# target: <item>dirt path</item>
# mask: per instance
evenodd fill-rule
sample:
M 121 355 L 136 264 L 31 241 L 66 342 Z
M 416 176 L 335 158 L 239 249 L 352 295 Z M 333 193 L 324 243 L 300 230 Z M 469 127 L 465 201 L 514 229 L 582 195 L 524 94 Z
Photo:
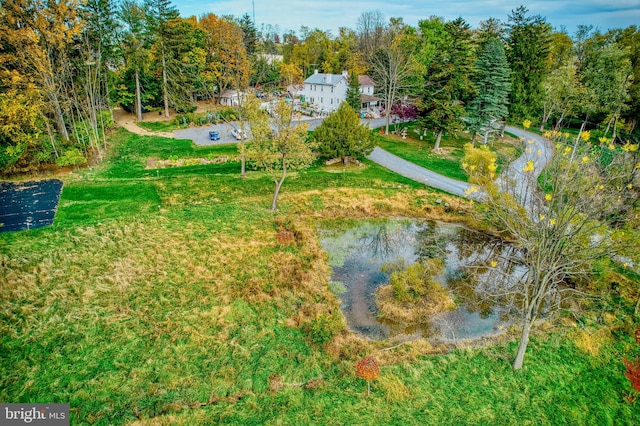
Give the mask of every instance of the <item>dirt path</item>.
M 113 110 L 114 119 L 116 123 L 130 132 L 136 134 L 146 136 L 159 136 L 171 138 L 174 137 L 173 133 L 167 132 L 151 132 L 137 125 L 137 120 L 134 114 L 128 112 L 121 108 Z M 161 121 L 165 119 L 164 116 L 160 116 L 156 113 L 146 113 L 142 115 L 144 121 Z

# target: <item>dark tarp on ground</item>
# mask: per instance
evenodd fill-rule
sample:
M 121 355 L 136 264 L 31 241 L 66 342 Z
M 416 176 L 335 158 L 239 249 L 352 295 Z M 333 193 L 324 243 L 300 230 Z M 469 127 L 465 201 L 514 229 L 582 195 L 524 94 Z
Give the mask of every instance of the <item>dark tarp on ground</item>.
M 0 232 L 5 232 L 37 228 L 52 225 L 62 189 L 63 182 L 57 179 L 23 182 L 0 182 Z

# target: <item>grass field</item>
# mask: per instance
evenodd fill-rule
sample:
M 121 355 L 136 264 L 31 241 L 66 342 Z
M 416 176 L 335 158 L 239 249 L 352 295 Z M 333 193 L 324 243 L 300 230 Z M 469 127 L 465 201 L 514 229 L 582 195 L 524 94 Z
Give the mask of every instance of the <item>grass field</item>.
M 73 424 L 197 425 L 366 424 L 634 425 L 640 417 L 640 404 L 633 399 L 620 357 L 640 356 L 640 349 L 632 337 L 636 324 L 630 314 L 634 302 L 620 297 L 588 322 L 563 321 L 566 325 L 533 335 L 523 370 L 513 371 L 510 366 L 517 344 L 514 334 L 482 347 L 460 346 L 444 353 L 423 341 L 387 350 L 388 342 L 371 342 L 345 331 L 338 300 L 328 288 L 329 269 L 314 230 L 318 222 L 337 218 L 420 217 L 456 221 L 467 221 L 467 215 L 445 211 L 435 198 L 444 198 L 464 212 L 471 207 L 369 163 L 348 168 L 315 166 L 306 171 L 290 174 L 283 186 L 278 213 L 268 211 L 274 183 L 262 172 L 252 171 L 242 180 L 234 145 L 196 148 L 187 141 L 135 136 L 121 129 L 112 135 L 109 159 L 97 167 L 62 177 L 65 183 L 56 220 L 52 228 L 0 234 L 0 402 L 70 402 Z M 148 159 L 202 158 L 229 156 L 225 164 L 153 169 L 146 168 Z M 354 364 L 365 355 L 376 356 L 383 371 L 366 397 L 366 383 L 355 375 Z M 282 232 L 293 233 L 293 241 L 278 239 Z
M 416 123 L 406 123 L 407 130 L 405 139 L 396 134 L 384 135 L 376 134 L 376 142 L 378 146 L 402 158 L 451 178 L 466 182 L 468 177 L 461 166 L 461 161 L 464 154 L 464 145 L 471 142 L 469 135 L 464 133 L 456 136 L 443 135 L 438 152 L 434 151 L 435 137 L 432 131 L 421 137 L 416 131 L 420 129 Z M 491 143 L 491 147 L 497 154 L 499 168 L 522 153 L 521 143 L 510 135 Z
M 142 121 L 135 123 L 140 127 L 149 131 L 154 132 L 172 132 L 180 128 L 175 119 L 174 120 L 160 121 L 152 121 L 148 122 Z

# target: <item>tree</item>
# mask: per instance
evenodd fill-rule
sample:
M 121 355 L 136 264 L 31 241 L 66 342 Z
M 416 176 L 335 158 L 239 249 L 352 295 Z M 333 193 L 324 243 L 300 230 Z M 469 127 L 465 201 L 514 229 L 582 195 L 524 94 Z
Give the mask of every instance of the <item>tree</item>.
M 543 84 L 544 96 L 542 104 L 542 116 L 540 130 L 543 130 L 551 118 L 555 118 L 555 125 L 554 127 L 557 131 L 565 118 L 570 117 L 575 113 L 581 100 L 584 99 L 585 93 L 584 87 L 579 80 L 576 66 L 574 62 L 569 63 L 553 70 Z
M 368 356 L 360 360 L 356 365 L 356 372 L 357 376 L 364 379 L 367 383 L 367 396 L 370 396 L 370 382 L 376 379 L 380 374 L 380 369 L 376 360 L 372 356 Z
M 343 102 L 336 111 L 333 111 L 313 132 L 312 139 L 317 143 L 319 152 L 322 157 L 331 159 L 336 158 L 341 158 L 344 165 L 348 165 L 348 157 L 356 157 L 365 156 L 369 154 L 373 151 L 374 145 L 373 135 L 368 127 L 360 122 L 359 116 L 351 107 L 348 103 Z
M 315 68 L 321 70 L 321 72 L 330 73 L 334 72 L 338 73 L 342 71 L 334 69 L 336 59 L 334 51 L 334 45 L 329 32 L 316 29 L 309 32 L 302 43 L 295 44 L 292 50 L 292 54 L 289 62 L 295 64 L 304 71 L 305 78 L 314 73 Z
M 293 107 L 282 98 L 276 104 L 271 114 L 272 120 L 268 113 L 260 108 L 259 103 L 253 100 L 245 105 L 246 112 L 251 134 L 251 144 L 248 150 L 248 156 L 253 162 L 255 167 L 266 170 L 271 176 L 275 185 L 271 208 L 272 212 L 277 210 L 277 201 L 280 190 L 289 170 L 299 170 L 307 168 L 314 159 L 311 144 L 306 143 L 306 124 L 292 125 Z
M 485 43 L 492 39 L 496 39 L 501 41 L 504 40 L 506 30 L 504 24 L 498 19 L 492 18 L 479 22 L 479 28 L 476 34 L 476 41 L 480 50 L 484 47 Z
M 179 13 L 176 7 L 171 4 L 170 0 L 144 0 L 148 29 L 153 38 L 155 51 L 161 62 L 162 86 L 163 97 L 165 117 L 169 118 L 169 102 L 167 64 L 168 52 L 167 44 L 171 36 L 169 22 L 179 17 Z
M 18 81 L 22 84 L 34 84 L 47 100 L 48 114 L 52 115 L 58 133 L 65 142 L 70 142 L 70 134 L 66 118 L 70 112 L 69 90 L 72 85 L 71 61 L 70 56 L 75 38 L 79 36 L 82 27 L 75 4 L 64 2 L 44 2 L 40 0 L 9 0 L 2 3 L 3 12 L 0 16 L 0 36 L 4 54 L 0 67 L 11 77 L 10 81 Z
M 360 87 L 358 75 L 354 72 L 351 72 L 349 76 L 349 84 L 346 95 L 346 101 L 351 107 L 354 111 L 359 112 L 362 105 L 361 100 Z
M 385 42 L 384 39 L 385 28 L 386 26 L 384 14 L 379 10 L 370 10 L 361 13 L 356 22 L 358 42 L 358 50 L 364 55 L 365 59 L 370 57 L 383 47 Z
M 281 62 L 279 64 L 279 71 L 280 75 L 284 80 L 287 86 L 301 84 L 303 81 L 302 75 L 302 71 L 299 67 L 294 64 L 290 64 Z
M 478 133 L 483 134 L 483 144 L 487 144 L 490 133 L 498 128 L 498 123 L 505 119 L 508 114 L 508 97 L 511 87 L 509 65 L 503 47 L 499 40 L 492 38 L 485 43 L 476 63 L 476 69 L 475 86 L 477 90 L 477 94 L 468 107 L 469 127 L 474 135 Z
M 574 48 L 572 39 L 564 32 L 555 32 L 551 35 L 549 59 L 549 70 L 553 71 L 575 61 Z
M 628 53 L 615 42 L 611 42 L 605 37 L 599 34 L 595 34 L 588 44 L 583 57 L 581 73 L 585 88 L 591 93 L 590 105 L 586 105 L 586 112 L 591 112 L 597 117 L 599 122 L 606 122 L 605 134 L 612 130 L 614 140 L 617 133 L 617 123 L 629 99 L 629 89 L 633 75 L 633 71 Z
M 418 40 L 414 33 L 401 22 L 395 22 L 395 25 L 391 25 L 386 29 L 381 45 L 367 60 L 370 67 L 371 77 L 378 88 L 379 94 L 385 105 L 385 114 L 386 118 L 385 133 L 389 133 L 390 112 L 393 105 L 400 97 L 407 94 L 415 87 L 419 68 L 414 54 L 417 49 Z
M 548 73 L 551 35 L 551 26 L 540 15 L 528 16 L 528 8 L 520 6 L 509 15 L 507 48 L 506 52 L 512 72 L 512 87 L 510 99 L 510 114 L 513 119 L 518 121 L 531 117 L 536 117 L 540 108 L 543 95 L 542 85 Z
M 558 144 L 546 168 L 536 167 L 537 160 L 530 159 L 521 170 L 509 169 L 496 184 L 492 176 L 496 169 L 495 158 L 487 165 L 474 162 L 471 154 L 478 149 L 467 147 L 464 165 L 470 176 L 470 181 L 480 186 L 485 192 L 484 202 L 478 209 L 481 220 L 486 221 L 504 239 L 512 243 L 514 249 L 501 258 L 491 260 L 491 266 L 502 265 L 502 270 L 512 269 L 514 273 L 507 279 L 496 272 L 497 293 L 517 311 L 522 326 L 519 346 L 513 365 L 516 370 L 522 367 L 531 329 L 537 318 L 553 310 L 566 297 L 587 291 L 593 263 L 602 259 L 617 259 L 627 253 L 635 253 L 638 249 L 638 241 L 631 242 L 624 236 L 630 225 L 625 218 L 633 217 L 638 212 L 624 208 L 627 201 L 621 196 L 628 191 L 636 191 L 635 186 L 640 184 L 636 172 L 627 167 L 629 153 L 622 150 L 596 149 L 589 145 L 573 146 L 572 141 L 562 139 Z M 628 186 L 620 186 L 629 179 L 634 179 Z
M 85 23 L 82 34 L 85 50 L 83 59 L 85 64 L 93 62 L 93 66 L 86 66 L 89 76 L 93 74 L 95 82 L 93 89 L 96 95 L 94 112 L 100 108 L 108 108 L 112 117 L 110 105 L 110 84 L 109 69 L 117 66 L 117 47 L 119 43 L 119 29 L 116 6 L 113 0 L 87 0 L 80 8 L 81 15 Z M 102 132 L 104 136 L 104 123 L 100 123 Z M 92 119 L 96 118 L 93 113 Z
M 44 103 L 38 91 L 32 89 L 19 91 L 11 90 L 0 94 L 0 171 L 6 173 L 12 172 L 19 165 L 25 166 L 35 162 L 39 152 L 48 152 L 42 144 L 40 138 L 41 127 L 43 122 L 41 112 L 44 107 Z M 52 147 L 57 157 L 56 145 L 52 142 Z
M 624 359 L 622 360 L 627 370 L 624 375 L 629 379 L 630 383 L 634 389 L 638 392 L 640 392 L 640 361 L 637 356 L 634 360 L 628 360 Z
M 258 44 L 258 34 L 253 21 L 249 15 L 245 13 L 238 22 L 238 25 L 242 32 L 242 41 L 245 48 L 246 54 L 248 57 L 252 57 L 256 52 Z
M 612 30 L 611 35 L 617 44 L 622 47 L 628 52 L 631 65 L 633 72 L 633 76 L 628 90 L 629 98 L 623 118 L 628 121 L 627 133 L 632 133 L 638 126 L 638 120 L 640 117 L 640 27 L 634 26 L 630 26 L 622 30 Z
M 230 89 L 238 91 L 243 90 L 249 83 L 250 66 L 243 41 L 243 34 L 240 28 L 235 23 L 212 14 L 208 14 L 200 18 L 199 24 L 205 34 L 205 47 L 207 56 L 205 73 L 210 92 L 217 90 L 218 97 L 226 90 Z
M 463 127 L 462 119 L 466 114 L 464 102 L 470 98 L 474 91 L 471 79 L 471 73 L 473 69 L 474 56 L 469 25 L 461 18 L 443 24 L 439 18 L 419 22 L 425 42 L 421 54 L 421 59 L 424 70 L 423 85 L 418 103 L 419 111 L 419 121 L 424 127 L 434 129 L 437 133 L 434 149 L 438 150 L 443 133 L 460 131 Z
M 148 63 L 150 41 L 145 29 L 145 17 L 144 10 L 133 0 L 124 0 L 120 5 L 118 15 L 123 25 L 124 30 L 121 54 L 125 62 L 125 66 L 133 72 L 135 85 L 134 108 L 138 121 L 142 121 L 142 98 L 141 75 Z

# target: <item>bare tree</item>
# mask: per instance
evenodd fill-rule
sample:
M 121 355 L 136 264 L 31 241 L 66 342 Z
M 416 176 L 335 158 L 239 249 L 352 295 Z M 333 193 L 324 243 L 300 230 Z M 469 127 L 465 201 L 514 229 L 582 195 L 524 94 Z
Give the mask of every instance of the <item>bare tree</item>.
M 406 26 L 398 19 L 394 19 L 386 29 L 381 41 L 381 45 L 376 50 L 368 59 L 370 67 L 371 76 L 378 88 L 378 93 L 385 103 L 386 126 L 384 131 L 389 134 L 389 122 L 391 109 L 394 103 L 416 86 L 416 82 L 414 78 L 417 74 L 418 67 L 416 62 L 414 53 L 417 40 L 414 35 L 406 31 Z
M 358 17 L 356 24 L 358 40 L 358 45 L 359 51 L 363 54 L 365 58 L 369 57 L 379 49 L 382 47 L 384 33 L 386 25 L 384 14 L 379 10 L 371 10 L 364 12 Z

